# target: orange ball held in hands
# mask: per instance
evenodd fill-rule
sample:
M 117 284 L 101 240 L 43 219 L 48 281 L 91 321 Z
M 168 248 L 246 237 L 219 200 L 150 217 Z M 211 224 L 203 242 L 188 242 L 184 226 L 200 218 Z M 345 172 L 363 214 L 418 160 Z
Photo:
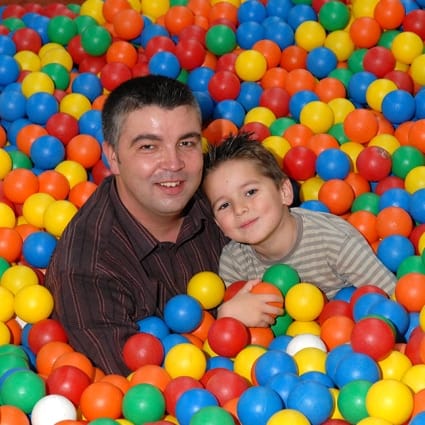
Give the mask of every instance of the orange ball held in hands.
M 284 298 L 282 293 L 278 287 L 270 283 L 266 282 L 260 282 L 254 286 L 251 290 L 250 292 L 254 294 L 272 294 L 278 296 L 281 300 L 277 302 L 271 302 L 268 304 L 281 308 L 283 308 L 284 302 Z M 276 317 L 276 315 L 273 316 Z

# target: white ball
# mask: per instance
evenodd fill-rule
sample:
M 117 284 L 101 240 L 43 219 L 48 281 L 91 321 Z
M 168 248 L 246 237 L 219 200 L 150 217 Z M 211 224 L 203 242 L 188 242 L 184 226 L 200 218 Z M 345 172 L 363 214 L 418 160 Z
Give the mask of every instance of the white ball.
M 77 411 L 73 403 L 64 396 L 55 394 L 51 394 L 42 398 L 35 404 L 31 413 L 31 425 L 53 425 L 63 420 L 77 420 Z
M 300 334 L 293 337 L 289 342 L 286 348 L 286 352 L 292 356 L 296 354 L 299 351 L 305 348 L 317 348 L 327 353 L 327 348 L 325 344 L 319 336 L 312 334 Z

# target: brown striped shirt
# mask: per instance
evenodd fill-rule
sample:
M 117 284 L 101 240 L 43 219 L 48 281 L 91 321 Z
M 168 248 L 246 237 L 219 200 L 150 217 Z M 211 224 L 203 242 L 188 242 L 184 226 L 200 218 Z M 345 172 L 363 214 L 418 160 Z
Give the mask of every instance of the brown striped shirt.
M 45 283 L 54 296 L 55 306 L 53 317 L 61 321 L 67 332 L 71 344 L 76 350 L 88 355 L 95 365 L 107 373 L 129 373 L 121 357 L 121 350 L 126 340 L 138 330 L 136 322 L 150 315 L 160 315 L 167 300 L 175 295 L 186 292 L 186 284 L 195 273 L 207 270 L 217 272 L 220 252 L 226 240 L 215 224 L 207 201 L 198 192 L 189 208 L 176 243 L 160 243 L 130 215 L 119 199 L 113 177 L 105 179 L 69 224 L 58 243 L 47 272 Z

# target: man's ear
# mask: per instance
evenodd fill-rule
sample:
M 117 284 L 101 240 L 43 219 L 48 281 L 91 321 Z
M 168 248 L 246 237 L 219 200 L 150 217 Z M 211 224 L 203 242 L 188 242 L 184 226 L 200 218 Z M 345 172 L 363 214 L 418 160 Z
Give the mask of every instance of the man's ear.
M 282 203 L 284 205 L 289 206 L 293 203 L 294 197 L 293 188 L 289 178 L 286 178 L 282 180 L 280 188 Z
M 117 153 L 113 145 L 105 141 L 102 144 L 102 149 L 105 156 L 108 162 L 112 174 L 117 175 L 119 174 L 119 161 Z

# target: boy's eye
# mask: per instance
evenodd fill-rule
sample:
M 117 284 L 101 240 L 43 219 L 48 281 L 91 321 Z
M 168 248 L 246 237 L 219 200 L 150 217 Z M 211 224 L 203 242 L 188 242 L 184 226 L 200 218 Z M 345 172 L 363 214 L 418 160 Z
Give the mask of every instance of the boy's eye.
M 225 203 L 224 203 L 218 206 L 217 210 L 219 211 L 222 210 L 226 209 L 229 205 L 229 203 L 227 202 Z
M 248 196 L 253 196 L 254 194 L 258 192 L 258 190 L 254 188 L 249 190 L 246 193 L 247 196 L 250 197 Z

